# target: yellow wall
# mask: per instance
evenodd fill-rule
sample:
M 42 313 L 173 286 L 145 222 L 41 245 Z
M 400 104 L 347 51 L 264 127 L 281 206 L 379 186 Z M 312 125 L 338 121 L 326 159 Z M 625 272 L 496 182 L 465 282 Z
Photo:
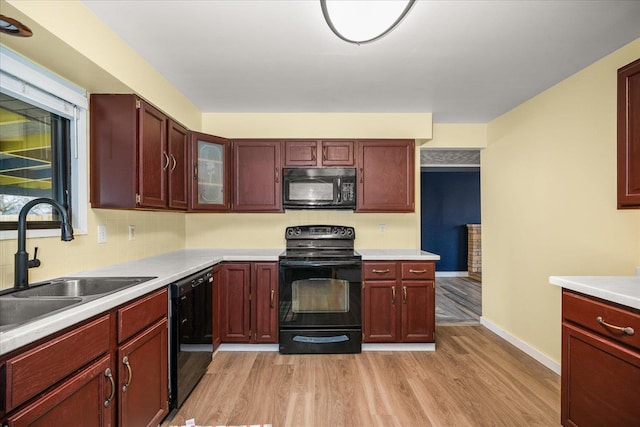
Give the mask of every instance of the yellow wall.
M 22 21 L 34 31 L 34 37 L 26 39 L 0 35 L 1 43 L 72 82 L 94 92 L 135 92 L 146 98 L 177 120 L 191 128 L 198 129 L 201 124 L 201 112 L 145 62 L 140 59 L 131 48 L 109 30 L 81 2 L 57 1 L 0 1 L 2 13 Z M 97 267 L 184 248 L 186 239 L 184 213 L 131 212 L 88 209 L 88 235 L 76 235 L 74 242 L 62 243 L 59 238 L 28 238 L 27 251 L 33 256 L 34 247 L 38 247 L 42 266 L 30 270 L 30 281 L 36 281 Z M 0 240 L 0 289 L 12 286 L 14 257 L 17 248 L 16 240 Z M 108 226 L 108 242 L 97 244 L 97 227 L 100 223 Z M 128 224 L 136 225 L 136 240 L 128 241 Z
M 640 57 L 640 38 L 632 43 L 597 62 L 489 123 L 488 128 L 488 147 L 481 152 L 481 187 L 483 247 L 483 317 L 556 361 L 560 361 L 561 344 L 560 335 L 561 301 L 559 288 L 549 285 L 548 277 L 552 275 L 633 275 L 640 259 L 640 211 L 616 209 L 616 69 Z

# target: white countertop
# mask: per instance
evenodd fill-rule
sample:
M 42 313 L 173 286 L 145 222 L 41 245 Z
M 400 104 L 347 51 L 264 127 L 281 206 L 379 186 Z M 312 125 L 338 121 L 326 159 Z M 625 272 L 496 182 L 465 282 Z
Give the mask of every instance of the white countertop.
M 417 249 L 356 249 L 356 251 L 362 255 L 362 259 L 366 261 L 381 260 L 406 260 L 410 261 L 414 260 L 435 261 L 440 260 L 440 256 L 435 254 Z
M 0 333 L 0 355 L 4 354 L 66 328 L 91 317 L 102 313 L 155 290 L 162 288 L 186 276 L 224 261 L 277 261 L 284 249 L 203 249 L 182 250 L 151 257 L 64 275 L 68 277 L 149 276 L 156 276 L 157 278 L 79 305 Z M 440 256 L 419 250 L 397 249 L 357 249 L 364 260 L 438 260 Z
M 551 276 L 548 281 L 554 285 L 608 301 L 620 304 L 640 310 L 640 276 Z

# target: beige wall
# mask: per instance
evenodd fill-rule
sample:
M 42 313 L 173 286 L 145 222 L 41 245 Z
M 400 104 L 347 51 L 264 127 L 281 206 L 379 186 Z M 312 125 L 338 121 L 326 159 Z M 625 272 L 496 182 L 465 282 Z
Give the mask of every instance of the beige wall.
M 548 277 L 552 275 L 633 275 L 640 259 L 640 212 L 616 210 L 616 69 L 640 57 L 640 38 L 634 42 L 588 67 L 488 124 L 488 145 L 481 155 L 482 222 L 483 242 L 483 317 L 556 361 L 560 362 L 561 342 L 560 337 L 561 301 L 559 288 L 549 285 Z
M 6 36 L 0 36 L 1 43 L 72 82 L 95 92 L 135 92 L 146 98 L 177 120 L 196 130 L 201 126 L 201 112 L 109 30 L 80 2 L 41 1 L 17 2 L 0 0 L 2 13 L 20 20 L 34 30 L 34 37 L 26 39 Z M 27 251 L 32 255 L 35 246 L 39 247 L 39 256 L 42 262 L 41 267 L 30 270 L 30 281 L 36 281 L 97 267 L 184 248 L 186 239 L 184 213 L 131 212 L 88 209 L 88 235 L 77 235 L 74 241 L 63 244 L 58 237 L 44 238 L 28 238 Z M 17 247 L 16 239 L 0 240 L 0 289 L 12 286 L 14 257 Z M 98 224 L 108 225 L 108 243 L 97 244 L 97 228 Z M 136 226 L 135 240 L 128 241 L 128 228 L 130 224 Z

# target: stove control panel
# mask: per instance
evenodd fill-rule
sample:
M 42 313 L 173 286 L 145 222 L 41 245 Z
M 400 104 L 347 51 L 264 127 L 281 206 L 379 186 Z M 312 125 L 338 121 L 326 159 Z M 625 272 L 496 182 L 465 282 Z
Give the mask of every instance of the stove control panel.
M 355 240 L 355 230 L 353 227 L 345 226 L 317 225 L 302 225 L 300 226 L 286 227 L 285 237 L 287 240 L 300 239 L 346 239 Z

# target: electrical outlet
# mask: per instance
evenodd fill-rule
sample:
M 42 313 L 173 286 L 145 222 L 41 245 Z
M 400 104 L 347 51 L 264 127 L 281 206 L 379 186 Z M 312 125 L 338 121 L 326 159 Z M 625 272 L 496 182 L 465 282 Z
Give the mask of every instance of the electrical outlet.
M 379 224 L 379 229 L 380 233 L 384 233 L 385 229 L 385 224 Z
M 128 228 L 128 239 L 130 240 L 134 240 L 135 238 L 135 225 L 129 225 Z
M 105 225 L 99 225 L 97 229 L 97 239 L 98 243 L 106 243 L 107 241 L 107 226 Z

